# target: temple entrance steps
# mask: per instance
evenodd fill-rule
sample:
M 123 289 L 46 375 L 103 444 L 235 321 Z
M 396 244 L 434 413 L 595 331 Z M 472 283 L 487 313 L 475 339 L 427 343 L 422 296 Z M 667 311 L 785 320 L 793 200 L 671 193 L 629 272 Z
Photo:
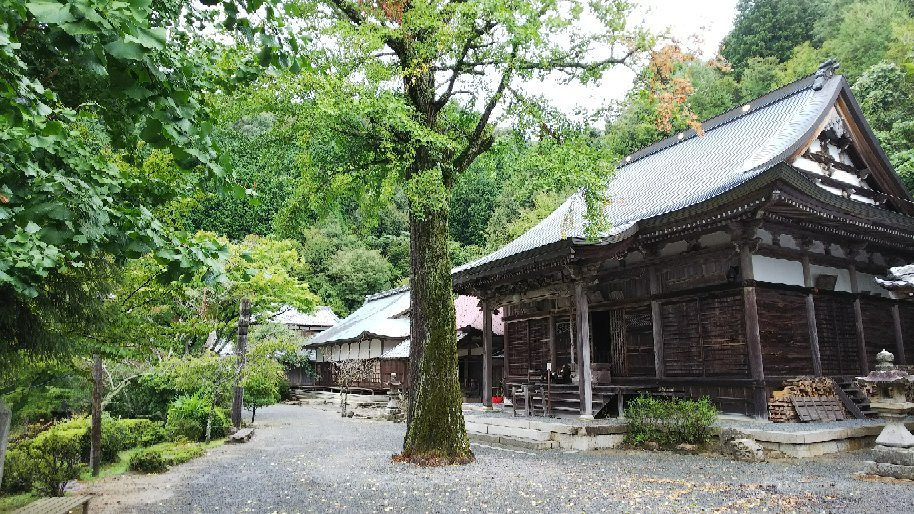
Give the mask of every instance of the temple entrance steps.
M 856 382 L 848 378 L 834 378 L 835 383 L 838 385 L 839 389 L 838 393 L 839 397 L 854 417 L 859 419 L 868 418 L 877 418 L 878 414 L 871 409 L 869 398 L 865 392 L 860 388 Z
M 503 413 L 478 413 L 464 412 L 468 435 L 472 441 L 535 450 L 559 449 L 590 450 L 613 448 L 622 443 L 627 426 L 624 422 L 613 420 L 602 423 L 588 424 L 575 419 L 568 420 L 536 417 L 512 417 Z

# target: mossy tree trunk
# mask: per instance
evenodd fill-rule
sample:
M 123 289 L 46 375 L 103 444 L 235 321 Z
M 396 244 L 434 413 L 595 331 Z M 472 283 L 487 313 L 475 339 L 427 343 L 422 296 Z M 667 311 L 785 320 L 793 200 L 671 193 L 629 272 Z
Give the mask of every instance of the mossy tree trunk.
M 403 459 L 422 464 L 445 464 L 469 462 L 473 460 L 464 422 L 458 376 L 455 313 L 452 294 L 449 258 L 447 254 L 448 218 L 445 210 L 424 213 L 423 219 L 410 215 L 411 247 L 411 354 L 410 401 L 408 405 L 407 433 L 404 442 Z

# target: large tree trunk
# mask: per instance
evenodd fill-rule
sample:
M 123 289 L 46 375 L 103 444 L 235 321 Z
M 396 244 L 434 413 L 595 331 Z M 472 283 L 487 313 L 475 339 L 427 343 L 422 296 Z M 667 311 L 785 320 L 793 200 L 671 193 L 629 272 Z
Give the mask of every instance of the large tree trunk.
M 103 367 L 101 356 L 95 353 L 93 368 L 93 388 L 90 439 L 90 463 L 92 476 L 98 476 L 100 471 L 101 448 L 102 414 L 101 404 L 103 372 Z
M 10 408 L 7 406 L 2 397 L 0 397 L 0 483 L 2 483 L 4 465 L 8 439 L 12 413 Z
M 473 460 L 464 422 L 458 376 L 458 364 L 455 325 L 455 313 L 452 296 L 450 262 L 447 252 L 448 224 L 446 207 L 420 213 L 410 212 L 411 259 L 411 311 L 410 386 L 407 416 L 407 430 L 401 459 L 426 464 L 445 464 L 469 462 Z

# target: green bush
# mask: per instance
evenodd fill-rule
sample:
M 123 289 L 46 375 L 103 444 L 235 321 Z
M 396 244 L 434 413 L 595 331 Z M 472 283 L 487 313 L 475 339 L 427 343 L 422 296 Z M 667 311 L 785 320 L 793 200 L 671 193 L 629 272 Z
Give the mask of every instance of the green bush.
M 168 442 L 160 443 L 142 450 L 132 456 L 128 467 L 135 472 L 154 473 L 164 472 L 168 467 L 186 462 L 205 453 L 207 445 L 200 443 L 183 441 L 185 442 Z
M 78 477 L 84 465 L 81 460 L 81 439 L 84 432 L 78 429 L 52 429 L 40 434 L 28 445 L 27 456 L 31 469 L 31 480 L 33 488 L 37 493 L 48 496 L 62 496 L 67 482 Z
M 197 394 L 195 395 L 183 395 L 174 400 L 169 408 L 165 430 L 168 437 L 173 440 L 181 438 L 191 441 L 201 441 L 205 440 L 207 420 L 210 412 L 210 402 L 204 396 Z M 211 438 L 224 437 L 230 425 L 230 421 L 224 409 L 218 406 L 214 408 L 211 426 Z
M 147 419 L 122 419 L 117 422 L 125 430 L 124 449 L 139 447 L 147 447 L 165 441 L 165 431 L 164 427 L 161 423 Z
M 0 491 L 10 494 L 14 494 L 26 492 L 31 489 L 32 473 L 32 467 L 28 457 L 27 449 L 27 445 L 19 445 L 8 448 L 5 456 L 2 483 L 0 487 Z
M 712 429 L 718 411 L 707 397 L 698 400 L 680 399 L 659 399 L 644 395 L 629 402 L 624 411 L 629 424 L 628 442 L 636 444 L 652 441 L 667 447 L 682 443 L 701 444 L 707 442 L 712 435 Z
M 136 453 L 130 458 L 129 465 L 129 470 L 144 473 L 160 473 L 166 471 L 168 467 L 161 451 L 151 448 L 146 448 Z

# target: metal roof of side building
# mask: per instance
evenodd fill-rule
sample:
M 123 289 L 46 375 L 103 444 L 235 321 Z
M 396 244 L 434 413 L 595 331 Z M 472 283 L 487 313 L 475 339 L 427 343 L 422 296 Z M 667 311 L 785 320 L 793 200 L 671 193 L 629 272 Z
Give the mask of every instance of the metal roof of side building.
M 315 336 L 311 339 L 306 347 L 311 348 L 332 344 L 351 342 L 374 338 L 393 340 L 406 340 L 410 334 L 409 314 L 410 302 L 410 294 L 408 285 L 398 288 L 367 296 L 362 306 L 335 326 Z M 473 328 L 482 330 L 482 313 L 478 306 L 478 298 L 462 295 L 455 300 L 456 322 L 455 330 Z M 500 314 L 494 314 L 492 322 L 493 334 L 503 335 L 503 325 Z
M 279 312 L 272 319 L 273 322 L 288 325 L 293 325 L 315 327 L 331 327 L 337 324 L 340 320 L 330 306 L 317 306 L 312 313 L 303 313 L 294 307 L 286 305 L 280 308 Z

